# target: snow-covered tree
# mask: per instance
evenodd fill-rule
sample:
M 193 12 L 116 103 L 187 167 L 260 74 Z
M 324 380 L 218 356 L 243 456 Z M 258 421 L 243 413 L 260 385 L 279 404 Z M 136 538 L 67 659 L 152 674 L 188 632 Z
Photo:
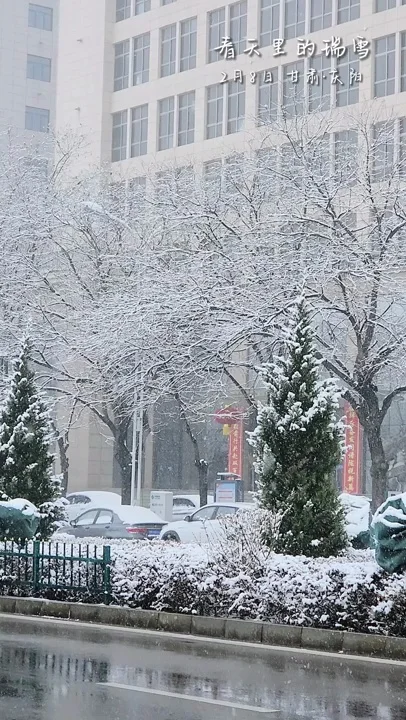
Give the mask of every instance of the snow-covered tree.
M 293 308 L 284 338 L 284 352 L 275 362 L 267 364 L 263 369 L 265 382 L 269 392 L 269 403 L 260 409 L 257 427 L 250 439 L 255 449 L 259 479 L 259 498 L 261 506 L 283 516 L 275 549 L 294 555 L 323 556 L 335 555 L 347 545 L 343 512 L 334 481 L 334 471 L 341 458 L 343 450 L 342 424 L 335 419 L 338 408 L 338 392 L 334 382 L 320 378 L 320 364 L 308 313 L 303 298 L 299 297 Z
M 31 351 L 31 341 L 27 337 L 22 343 L 20 355 L 15 363 L 8 393 L 3 407 L 0 413 L 0 491 L 9 498 L 23 498 L 33 503 L 41 513 L 40 535 L 45 538 L 52 529 L 52 524 L 58 517 L 60 511 L 58 503 L 59 486 L 51 476 L 53 457 L 49 450 L 51 437 L 48 411 L 36 387 L 34 373 L 30 367 Z

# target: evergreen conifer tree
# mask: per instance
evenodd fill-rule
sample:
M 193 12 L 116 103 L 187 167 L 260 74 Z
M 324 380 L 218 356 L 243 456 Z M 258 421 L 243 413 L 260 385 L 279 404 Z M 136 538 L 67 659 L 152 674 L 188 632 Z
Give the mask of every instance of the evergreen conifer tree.
M 291 318 L 285 333 L 285 354 L 263 368 L 263 376 L 268 389 L 269 403 L 260 409 L 256 429 L 251 435 L 250 441 L 254 448 L 259 479 L 259 500 L 263 507 L 283 516 L 276 545 L 272 537 L 272 549 L 294 555 L 325 556 L 335 555 L 345 548 L 347 540 L 344 524 L 344 514 L 334 482 L 334 471 L 343 454 L 343 425 L 336 418 L 339 396 L 334 381 L 320 379 L 320 367 L 309 316 L 303 298 L 298 298 L 291 313 Z
M 40 535 L 45 538 L 52 529 L 52 523 L 61 514 L 58 506 L 59 488 L 51 476 L 53 458 L 49 451 L 51 435 L 48 411 L 36 387 L 34 373 L 30 367 L 31 351 L 30 339 L 25 339 L 22 344 L 20 354 L 14 365 L 14 370 L 6 399 L 0 413 L 0 492 L 10 498 L 23 498 L 33 503 L 41 511 Z

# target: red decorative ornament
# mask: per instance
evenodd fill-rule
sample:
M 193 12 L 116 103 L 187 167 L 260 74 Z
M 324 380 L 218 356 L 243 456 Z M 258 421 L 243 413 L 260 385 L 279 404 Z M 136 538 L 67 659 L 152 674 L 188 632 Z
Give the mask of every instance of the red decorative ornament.
M 214 418 L 216 422 L 222 425 L 233 425 L 241 421 L 242 417 L 241 410 L 235 407 L 230 406 L 225 408 L 215 411 Z

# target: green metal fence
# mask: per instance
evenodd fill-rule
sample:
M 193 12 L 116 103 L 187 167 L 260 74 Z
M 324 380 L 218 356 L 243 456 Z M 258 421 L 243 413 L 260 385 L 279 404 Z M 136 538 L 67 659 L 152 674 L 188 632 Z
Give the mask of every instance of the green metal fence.
M 10 541 L 0 542 L 0 588 L 21 588 L 37 596 L 48 596 L 57 591 L 80 595 L 83 592 L 108 604 L 111 597 L 111 553 L 110 546 L 99 547 L 86 545 L 61 543 L 30 542 L 23 545 Z

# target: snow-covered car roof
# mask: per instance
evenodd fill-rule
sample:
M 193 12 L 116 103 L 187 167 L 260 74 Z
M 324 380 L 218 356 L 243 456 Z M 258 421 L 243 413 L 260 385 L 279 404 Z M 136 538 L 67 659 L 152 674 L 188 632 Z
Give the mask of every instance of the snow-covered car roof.
M 67 494 L 67 500 L 71 497 L 78 496 L 82 495 L 89 498 L 92 503 L 107 503 L 107 502 L 116 504 L 121 506 L 121 496 L 117 493 L 105 491 L 91 491 L 85 490 L 83 491 L 77 491 Z
M 220 501 L 222 502 L 210 503 L 202 507 L 235 507 L 241 509 L 245 509 L 249 510 L 255 508 L 255 504 L 246 502 L 236 502 Z
M 0 506 L 3 506 L 19 510 L 25 515 L 30 516 L 34 515 L 39 517 L 39 511 L 34 504 L 29 501 L 25 499 L 19 498 L 15 498 L 8 501 L 1 501 Z
M 173 496 L 173 501 L 179 501 L 176 503 L 179 507 L 181 505 L 181 501 L 187 501 L 192 502 L 198 509 L 200 506 L 200 496 L 197 494 L 177 494 Z M 214 499 L 213 495 L 208 495 L 208 501 L 211 505 Z
M 113 510 L 124 523 L 159 523 L 163 525 L 167 523 L 150 509 L 139 506 L 122 505 L 119 507 Z

